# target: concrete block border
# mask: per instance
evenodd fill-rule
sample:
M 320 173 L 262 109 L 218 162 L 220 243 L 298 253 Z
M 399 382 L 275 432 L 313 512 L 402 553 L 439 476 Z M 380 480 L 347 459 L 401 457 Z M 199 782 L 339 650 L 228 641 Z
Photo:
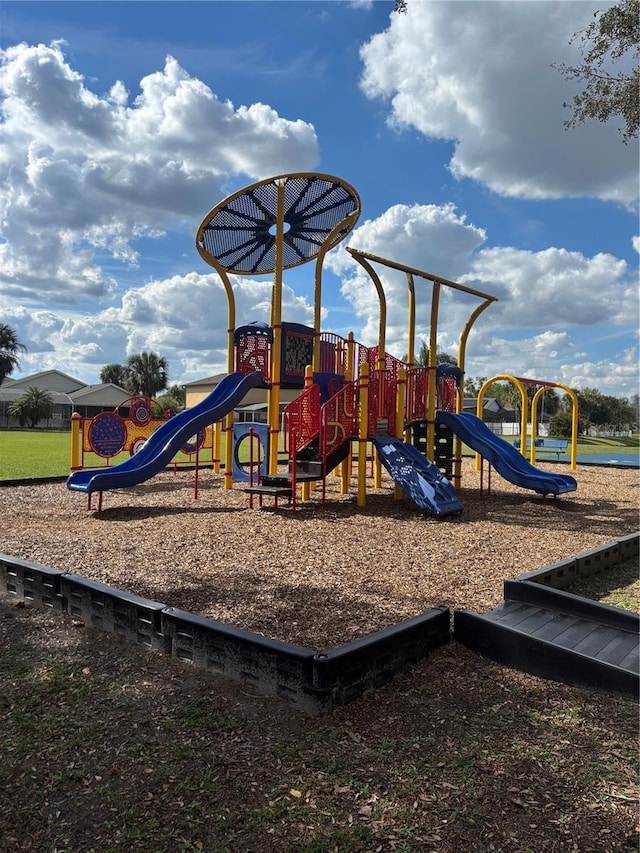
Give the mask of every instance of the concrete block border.
M 338 706 L 346 704 L 388 683 L 439 647 L 449 642 L 452 636 L 450 610 L 443 605 L 349 643 L 321 652 L 272 639 L 266 636 L 170 607 L 74 574 L 0 553 L 0 593 L 37 606 L 61 611 L 92 627 L 119 635 L 125 639 L 252 686 L 257 692 L 279 698 L 299 709 L 315 715 L 328 715 Z M 507 581 L 507 586 L 516 582 L 541 585 L 560 590 L 566 589 L 572 581 L 638 556 L 640 552 L 640 533 L 634 533 Z
M 573 557 L 551 564 L 516 577 L 514 580 L 538 583 L 558 589 L 565 589 L 578 579 L 591 576 L 595 573 L 612 567 L 626 560 L 636 558 L 640 555 L 640 532 L 623 536 L 601 546 L 581 552 Z
M 329 715 L 335 706 L 345 704 L 387 683 L 436 648 L 450 642 L 450 613 L 447 607 L 438 607 L 357 640 L 323 652 L 281 642 L 259 634 L 167 606 L 77 575 L 0 553 L 0 592 L 36 606 L 59 610 L 92 627 L 119 635 L 125 639 L 252 686 L 257 692 L 277 697 L 300 709 L 315 715 Z

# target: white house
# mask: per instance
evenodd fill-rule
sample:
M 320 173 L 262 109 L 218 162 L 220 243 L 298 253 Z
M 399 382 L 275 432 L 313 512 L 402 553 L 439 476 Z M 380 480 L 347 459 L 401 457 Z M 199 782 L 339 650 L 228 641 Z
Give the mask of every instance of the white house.
M 30 387 L 49 392 L 53 401 L 52 416 L 38 425 L 42 428 L 55 429 L 69 429 L 71 414 L 77 412 L 84 417 L 92 417 L 103 411 L 112 411 L 132 395 L 128 392 L 112 383 L 89 385 L 58 370 L 48 370 L 17 379 L 7 378 L 0 387 L 0 429 L 18 428 L 19 422 L 9 416 L 9 408 L 12 402 L 23 395 Z

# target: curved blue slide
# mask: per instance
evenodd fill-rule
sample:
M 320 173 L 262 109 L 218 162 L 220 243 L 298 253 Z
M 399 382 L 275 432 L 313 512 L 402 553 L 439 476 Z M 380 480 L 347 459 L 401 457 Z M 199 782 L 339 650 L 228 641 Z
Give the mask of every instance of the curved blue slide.
M 99 469 L 89 469 L 73 472 L 66 480 L 67 489 L 89 493 L 133 486 L 145 481 L 157 474 L 169 463 L 187 441 L 200 430 L 220 420 L 239 404 L 250 389 L 263 382 L 263 375 L 260 371 L 244 376 L 238 372 L 227 375 L 205 399 L 164 422 L 149 438 L 138 452 L 118 465 Z
M 495 434 L 476 416 L 464 412 L 457 414 L 441 411 L 437 411 L 436 421 L 449 427 L 465 444 L 488 460 L 502 477 L 515 485 L 532 490 L 542 495 L 556 495 L 577 490 L 577 482 L 573 477 L 548 472 L 531 465 L 516 448 Z

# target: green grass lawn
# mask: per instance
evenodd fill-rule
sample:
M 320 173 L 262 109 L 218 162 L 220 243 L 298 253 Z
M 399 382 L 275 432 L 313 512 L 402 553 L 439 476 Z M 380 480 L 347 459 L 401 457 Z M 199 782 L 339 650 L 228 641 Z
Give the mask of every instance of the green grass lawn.
M 629 437 L 607 438 L 599 438 L 584 436 L 579 437 L 577 450 L 579 455 L 584 455 L 605 453 L 611 451 L 615 451 L 632 453 L 640 451 L 640 434 L 636 433 Z
M 607 438 L 600 438 L 584 436 L 579 436 L 577 446 L 577 455 L 582 456 L 613 452 L 628 453 L 640 453 L 640 434 L 636 433 L 629 437 Z M 543 455 L 539 455 L 537 461 L 555 461 L 555 457 Z M 463 455 L 474 455 L 474 451 L 463 444 Z M 503 436 L 504 440 L 512 443 L 519 436 Z M 565 458 L 560 461 L 568 461 L 570 457 L 570 449 L 568 445 Z
M 71 449 L 71 431 L 36 430 L 0 431 L 0 481 L 69 476 L 70 471 Z M 131 457 L 128 452 L 124 452 L 108 460 L 111 467 Z M 244 442 L 239 454 L 241 462 L 248 461 L 248 442 Z M 179 453 L 175 461 L 193 464 L 195 458 Z M 92 463 L 93 467 L 103 467 L 108 461 L 95 456 Z M 221 438 L 221 447 L 220 456 L 224 461 L 225 445 L 224 433 Z M 282 450 L 282 434 L 279 441 Z M 206 464 L 210 463 L 208 454 Z
M 46 431 L 34 430 L 0 431 L 0 481 L 7 480 L 68 476 L 70 470 L 71 434 L 67 431 Z M 638 452 L 640 448 L 640 435 L 635 433 L 632 437 L 616 438 L 599 438 L 581 437 L 578 443 L 578 455 L 602 453 L 616 450 L 623 452 Z M 112 465 L 129 457 L 127 453 L 111 460 Z M 224 460 L 224 435 L 222 439 L 221 456 Z
M 17 430 L 19 431 L 0 431 L 0 480 L 22 479 L 63 476 L 69 473 L 71 452 L 71 431 Z

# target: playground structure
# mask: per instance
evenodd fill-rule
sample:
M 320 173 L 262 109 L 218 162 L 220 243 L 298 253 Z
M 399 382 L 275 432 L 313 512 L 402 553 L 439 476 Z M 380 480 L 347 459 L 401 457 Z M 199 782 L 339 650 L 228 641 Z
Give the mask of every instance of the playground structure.
M 532 401 L 532 436 L 527 438 L 526 380 L 500 375 L 520 388 L 523 413 L 520 450 L 492 434 L 480 418 L 461 411 L 466 342 L 475 321 L 496 298 L 438 276 L 351 248 L 346 249 L 369 275 L 380 304 L 378 343 L 371 348 L 320 329 L 323 260 L 352 231 L 360 212 L 360 200 L 351 186 L 333 176 L 302 173 L 277 176 L 240 191 L 213 209 L 199 226 L 195 243 L 202 258 L 218 272 L 228 299 L 228 376 L 200 403 L 161 423 L 123 462 L 112 467 L 75 469 L 66 482 L 69 489 L 88 494 L 135 485 L 157 474 L 204 429 L 221 427 L 226 432 L 224 486 L 232 489 L 239 441 L 257 438 L 257 479 L 241 480 L 248 494 L 289 496 L 295 509 L 296 489 L 309 498 L 312 483 L 321 482 L 323 501 L 327 474 L 339 469 L 343 493 L 349 486 L 352 441 L 357 445 L 358 507 L 366 505 L 367 447 L 374 447 L 373 480 L 378 486 L 383 465 L 396 483 L 395 496 L 405 492 L 418 506 L 440 517 L 462 511 L 456 490 L 461 480 L 461 442 L 465 442 L 509 481 L 542 495 L 559 495 L 576 489 L 575 478 L 535 468 L 536 402 L 549 383 L 541 383 Z M 638 553 L 637 534 L 505 583 L 505 604 L 485 615 L 456 610 L 452 629 L 448 607 L 440 606 L 352 642 L 322 652 L 287 644 L 132 595 L 74 575 L 0 555 L 0 583 L 7 593 L 67 611 L 78 618 L 180 658 L 241 680 L 314 713 L 325 713 L 380 686 L 453 637 L 473 649 L 517 668 L 563 681 L 614 690 L 638 698 L 638 617 L 563 592 L 568 582 Z M 406 275 L 408 298 L 408 355 L 405 363 L 385 352 L 386 308 L 384 289 L 376 268 L 382 266 Z M 439 299 L 443 287 L 480 299 L 460 334 L 457 365 L 436 365 Z M 270 323 L 237 326 L 231 274 L 253 275 L 274 273 Z M 282 321 L 282 271 L 315 260 L 314 321 L 311 327 Z M 428 366 L 415 366 L 416 280 L 428 281 L 432 287 Z M 233 412 L 250 388 L 266 388 L 268 424 L 243 425 L 243 432 L 233 436 Z M 280 420 L 280 388 L 301 389 Z M 287 473 L 278 473 L 279 432 L 283 431 L 288 458 Z M 114 420 L 105 417 L 93 431 L 107 445 Z M 577 409 L 575 398 L 571 464 L 575 467 Z M 525 458 L 530 439 L 531 462 Z
M 102 507 L 102 492 L 111 489 L 132 486 L 149 479 L 167 466 L 178 454 L 195 455 L 196 464 L 195 493 L 197 498 L 199 448 L 206 439 L 206 429 L 239 403 L 250 388 L 257 384 L 259 375 L 256 373 L 243 377 L 236 373 L 226 377 L 208 397 L 196 406 L 162 422 L 144 441 L 141 437 L 130 444 L 130 458 L 115 466 L 96 469 L 86 468 L 72 472 L 67 482 L 69 489 L 87 492 L 91 508 L 91 494 L 96 491 L 99 495 L 99 511 Z M 101 451 L 105 455 L 120 451 L 124 445 L 123 435 L 126 422 L 115 413 L 104 413 L 91 420 L 86 433 L 92 447 Z M 74 448 L 80 443 L 79 435 L 81 424 L 76 421 Z
M 486 456 L 500 474 L 520 486 L 554 496 L 576 489 L 574 478 L 541 471 L 525 461 L 526 441 L 521 453 L 497 437 L 489 443 L 480 426 L 463 420 L 461 413 L 466 341 L 477 318 L 495 301 L 495 297 L 427 272 L 347 246 L 347 250 L 368 275 L 379 300 L 378 342 L 374 347 L 363 346 L 350 334 L 346 339 L 321 329 L 323 265 L 326 255 L 350 234 L 360 216 L 360 199 L 354 188 L 339 178 L 326 174 L 294 173 L 259 181 L 225 199 L 206 215 L 196 233 L 196 248 L 203 260 L 217 271 L 226 293 L 228 308 L 228 376 L 205 400 L 162 425 L 129 460 L 108 469 L 73 471 L 67 482 L 68 489 L 88 493 L 137 484 L 159 472 L 188 440 L 210 425 L 225 432 L 224 488 L 233 488 L 234 472 L 249 495 L 287 497 L 295 511 L 298 486 L 303 500 L 310 496 L 313 483 L 321 483 L 324 504 L 327 475 L 339 471 L 341 494 L 349 493 L 353 441 L 357 447 L 357 506 L 366 506 L 368 447 L 374 447 L 373 484 L 379 488 L 383 465 L 396 482 L 395 497 L 407 494 L 418 506 L 440 517 L 462 511 L 456 492 L 461 483 L 462 441 Z M 481 300 L 466 322 L 459 339 L 457 365 L 436 364 L 439 304 L 442 288 Z M 404 274 L 407 282 L 408 311 L 407 362 L 386 353 L 386 298 L 378 268 Z M 236 326 L 236 310 L 231 275 L 261 275 L 274 274 L 269 322 Z M 314 325 L 284 322 L 282 316 L 283 271 L 314 260 Z M 250 387 L 264 387 L 267 398 L 267 431 L 244 424 L 242 435 L 234 437 L 233 411 Z M 431 284 L 428 366 L 415 365 L 416 281 Z M 248 477 L 238 464 L 238 444 L 249 435 L 251 462 Z M 285 407 L 281 421 L 280 389 L 300 388 L 300 395 Z M 281 431 L 288 460 L 287 473 L 278 472 L 278 451 Z

